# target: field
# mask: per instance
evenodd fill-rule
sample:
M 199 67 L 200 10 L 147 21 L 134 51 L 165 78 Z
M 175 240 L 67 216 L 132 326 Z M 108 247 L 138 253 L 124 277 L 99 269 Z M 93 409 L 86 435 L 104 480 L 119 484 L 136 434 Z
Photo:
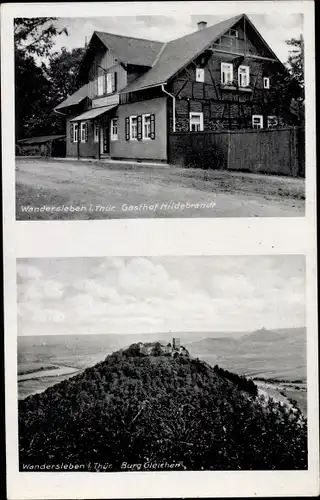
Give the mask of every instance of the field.
M 300 407 L 306 411 L 306 372 L 305 329 L 287 329 L 275 335 L 267 331 L 260 331 L 237 338 L 201 338 L 199 333 L 179 333 L 182 344 L 186 346 L 192 356 L 198 357 L 213 366 L 217 364 L 222 368 L 253 378 L 276 379 L 273 384 L 263 381 L 258 382 L 261 390 L 267 390 L 271 396 L 274 390 L 278 395 L 283 391 L 287 397 L 297 401 Z M 100 362 L 109 354 L 120 348 L 124 348 L 135 342 L 161 340 L 167 343 L 173 334 L 165 334 L 151 335 L 98 335 L 38 336 L 18 337 L 18 378 L 19 398 L 22 399 L 33 393 L 41 392 L 50 386 L 72 376 L 86 368 Z M 211 334 L 207 332 L 203 336 Z
M 303 216 L 305 207 L 305 192 L 304 179 L 224 171 L 170 167 L 125 165 L 82 161 L 60 161 L 26 158 L 18 158 L 16 162 L 16 220 L 76 220 L 169 217 L 258 217 Z

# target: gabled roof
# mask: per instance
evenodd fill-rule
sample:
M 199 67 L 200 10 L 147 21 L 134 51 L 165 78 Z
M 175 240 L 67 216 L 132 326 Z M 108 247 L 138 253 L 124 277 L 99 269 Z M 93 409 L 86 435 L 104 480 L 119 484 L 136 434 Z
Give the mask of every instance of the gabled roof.
M 114 104 L 112 105 L 104 106 L 102 107 L 92 108 L 87 111 L 76 117 L 72 118 L 71 122 L 76 121 L 81 121 L 90 120 L 107 112 L 110 111 L 118 106 L 118 104 Z
M 245 19 L 247 23 L 254 31 L 256 35 L 273 58 L 282 65 L 280 61 L 254 26 L 245 14 L 241 14 L 233 17 L 204 29 L 199 30 L 180 38 L 166 43 L 161 49 L 151 69 L 126 87 L 120 91 L 122 93 L 133 92 L 141 89 L 155 86 L 166 83 L 169 80 L 179 71 L 188 65 L 194 59 L 209 47 L 213 43 L 215 42 L 230 29 L 242 19 Z
M 163 42 L 117 35 L 111 33 L 99 32 L 95 31 L 94 34 L 97 35 L 105 47 L 108 48 L 119 61 L 125 64 L 147 66 L 151 67 L 156 57 L 164 44 Z
M 55 107 L 54 110 L 57 110 L 69 107 L 70 106 L 78 104 L 87 97 L 88 97 L 88 86 L 89 85 L 85 84 L 75 92 L 62 102 Z
M 34 144 L 40 144 L 52 141 L 61 139 L 65 139 L 65 135 L 50 135 L 48 136 L 32 137 L 24 139 L 21 139 L 17 141 L 20 144 L 25 144 L 29 145 Z
M 92 55 L 97 39 L 105 47 L 109 49 L 116 58 L 122 63 L 150 67 L 150 69 L 136 80 L 120 91 L 120 93 L 132 92 L 146 88 L 158 86 L 166 83 L 215 42 L 230 29 L 236 25 L 243 18 L 253 31 L 262 45 L 270 55 L 273 60 L 284 66 L 245 14 L 240 14 L 209 27 L 194 32 L 178 39 L 165 43 L 157 41 L 130 37 L 95 31 L 92 36 L 81 66 L 83 70 L 85 64 Z M 86 84 L 55 108 L 56 110 L 80 103 L 89 93 Z
M 243 17 L 239 15 L 204 29 L 196 31 L 178 39 L 166 43 L 152 68 L 145 74 L 130 84 L 120 92 L 130 92 L 152 86 L 159 85 L 168 81 L 179 70 L 186 66 L 189 62 L 203 51 L 209 45 L 215 41 L 227 31 Z

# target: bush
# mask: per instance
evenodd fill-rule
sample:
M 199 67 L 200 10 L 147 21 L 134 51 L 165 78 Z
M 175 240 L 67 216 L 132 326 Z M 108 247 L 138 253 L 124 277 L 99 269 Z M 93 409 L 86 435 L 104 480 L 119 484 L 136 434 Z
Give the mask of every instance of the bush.
M 253 397 L 255 385 L 246 379 L 218 367 L 211 368 L 200 360 L 161 356 L 135 356 L 136 347 L 131 346 L 128 350 L 114 353 L 103 362 L 38 394 L 19 401 L 19 454 L 21 471 L 23 463 L 36 464 L 42 463 L 57 464 L 68 461 L 74 464 L 96 462 L 113 464 L 112 471 L 121 470 L 121 462 L 138 463 L 145 461 L 179 463 L 184 470 L 264 470 L 307 469 L 307 428 L 305 419 L 293 411 L 289 412 L 271 400 L 262 402 L 262 398 Z

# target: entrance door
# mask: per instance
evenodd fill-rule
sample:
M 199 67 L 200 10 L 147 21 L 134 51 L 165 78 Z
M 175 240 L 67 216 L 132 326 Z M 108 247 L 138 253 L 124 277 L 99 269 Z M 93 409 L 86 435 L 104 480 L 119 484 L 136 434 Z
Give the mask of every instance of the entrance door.
M 109 152 L 109 139 L 108 128 L 106 124 L 101 124 L 100 131 L 100 154 L 108 154 Z

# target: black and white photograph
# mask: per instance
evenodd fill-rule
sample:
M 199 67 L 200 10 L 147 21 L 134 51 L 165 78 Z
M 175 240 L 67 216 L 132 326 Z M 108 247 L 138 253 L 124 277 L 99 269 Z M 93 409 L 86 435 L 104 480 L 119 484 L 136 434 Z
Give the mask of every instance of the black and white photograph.
M 311 497 L 319 494 L 319 421 L 316 179 L 315 0 L 200 1 L 9 3 L 1 5 L 1 81 L 4 301 L 6 496 L 11 500 L 130 499 Z
M 306 470 L 308 466 L 307 439 L 307 409 L 305 259 L 300 255 L 271 256 L 105 257 L 19 259 L 17 263 L 18 326 L 19 467 L 21 472 L 122 472 L 173 471 Z
M 305 160 L 304 15 L 290 12 L 285 16 L 274 13 L 252 14 L 226 9 L 226 15 L 201 14 L 185 10 L 181 1 L 180 7 L 170 15 L 155 15 L 80 17 L 15 17 L 14 22 L 16 216 L 16 220 L 85 220 L 100 219 L 210 217 L 299 217 L 305 215 Z

